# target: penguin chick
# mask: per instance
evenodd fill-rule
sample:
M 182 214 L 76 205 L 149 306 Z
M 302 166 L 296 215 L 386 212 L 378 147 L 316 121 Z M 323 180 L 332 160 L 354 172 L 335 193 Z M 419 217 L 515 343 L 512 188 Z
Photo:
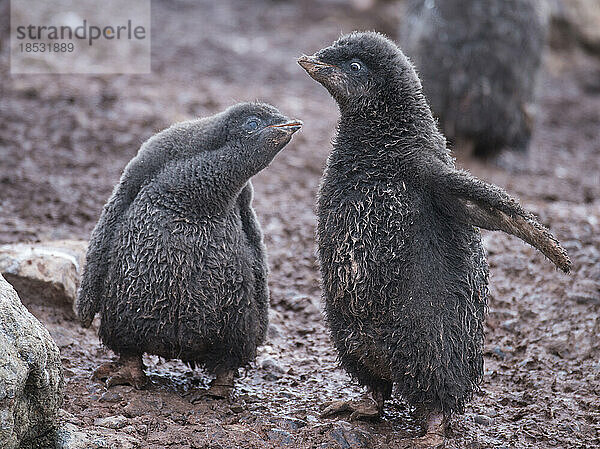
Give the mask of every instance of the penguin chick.
M 96 372 L 97 377 L 109 378 L 108 384 L 130 383 L 139 388 L 146 384 L 141 357 L 145 352 L 169 359 L 180 359 L 191 366 L 200 365 L 216 377 L 210 390 L 216 396 L 226 396 L 232 387 L 234 370 L 255 358 L 257 346 L 265 339 L 268 316 L 267 264 L 260 226 L 252 208 L 252 186 L 249 179 L 267 166 L 301 126 L 301 122 L 288 119 L 271 105 L 244 102 L 211 117 L 176 124 L 149 139 L 126 167 L 92 234 L 77 303 L 79 317 L 84 326 L 89 326 L 96 313 L 101 317 L 99 335 L 103 343 L 120 356 L 119 363 L 102 366 Z
M 566 273 L 572 265 L 557 240 L 506 192 L 455 168 L 443 135 L 438 131 L 414 68 L 396 45 L 381 34 L 356 32 L 345 36 L 312 56 L 304 56 L 297 60 L 310 76 L 327 88 L 339 105 L 341 118 L 319 190 L 317 204 L 317 244 L 323 286 L 326 319 L 342 365 L 360 384 L 368 387 L 373 397 L 357 401 L 334 403 L 325 409 L 324 415 L 345 411 L 353 411 L 353 417 L 375 417 L 380 415 L 393 387 L 425 417 L 427 433 L 423 441 L 429 445 L 441 441 L 446 420 L 452 412 L 461 413 L 483 377 L 483 322 L 487 299 L 488 269 L 478 227 L 510 233 L 535 246 Z
M 447 137 L 460 147 L 472 148 L 475 156 L 486 157 L 496 155 L 504 148 L 523 151 L 527 149 L 533 125 L 533 104 L 534 90 L 547 30 L 547 21 L 538 0 L 410 0 L 400 33 L 400 41 L 407 55 L 412 59 L 423 82 L 425 94 Z

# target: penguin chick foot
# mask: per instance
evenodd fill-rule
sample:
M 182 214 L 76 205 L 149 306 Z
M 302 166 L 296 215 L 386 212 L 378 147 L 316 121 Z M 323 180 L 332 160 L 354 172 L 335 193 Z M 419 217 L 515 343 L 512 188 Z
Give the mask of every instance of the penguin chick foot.
M 445 432 L 446 424 L 444 416 L 441 412 L 434 412 L 429 414 L 426 420 L 426 431 L 425 435 L 414 440 L 417 448 L 439 448 L 443 447 L 445 440 Z
M 350 420 L 367 420 L 379 418 L 381 416 L 382 412 L 381 408 L 376 400 L 368 396 L 358 400 L 340 401 L 335 401 L 327 403 L 325 409 L 321 412 L 321 417 L 328 417 L 344 413 L 350 413 Z
M 193 393 L 189 398 L 190 402 L 195 403 L 207 398 L 216 399 L 229 399 L 232 394 L 234 386 L 234 371 L 228 371 L 226 372 L 217 374 L 216 378 L 212 381 L 208 390 Z
M 144 389 L 147 384 L 147 378 L 144 372 L 144 367 L 141 355 L 127 356 L 122 355 L 117 362 L 110 362 L 103 364 L 94 371 L 93 377 L 104 382 L 108 388 L 118 385 L 130 385 L 138 389 Z

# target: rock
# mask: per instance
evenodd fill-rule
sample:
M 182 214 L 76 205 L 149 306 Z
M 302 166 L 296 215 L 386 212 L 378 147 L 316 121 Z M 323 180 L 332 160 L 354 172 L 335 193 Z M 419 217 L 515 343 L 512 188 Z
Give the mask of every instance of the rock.
M 269 323 L 268 328 L 267 335 L 269 339 L 274 339 L 280 337 L 282 333 L 281 334 L 280 326 L 276 325 L 277 324 Z
M 304 309 L 308 305 L 311 303 L 309 298 L 305 295 L 303 295 L 293 291 L 288 291 L 281 304 L 286 310 L 296 311 L 297 312 Z
M 239 401 L 241 402 L 234 403 L 230 405 L 230 408 L 233 413 L 240 413 L 244 412 L 247 408 L 245 402 L 243 401 Z
M 371 445 L 372 436 L 368 433 L 360 429 L 354 428 L 348 423 L 340 421 L 333 428 L 329 433 L 330 437 L 343 449 L 369 448 Z
M 576 281 L 567 293 L 567 297 L 572 301 L 574 301 L 580 304 L 600 304 L 600 282 L 586 279 Z
M 81 430 L 73 424 L 67 423 L 58 430 L 57 435 L 56 449 L 96 449 L 105 448 L 136 449 L 142 447 L 142 443 L 135 438 L 121 432 L 117 433 L 113 430 L 93 430 L 89 429 Z
M 478 424 L 485 426 L 488 426 L 492 424 L 492 419 L 484 415 L 475 415 L 474 417 L 474 421 L 477 425 Z
M 99 401 L 102 402 L 107 402 L 112 403 L 119 402 L 123 399 L 121 395 L 117 392 L 111 389 L 105 392 L 100 396 Z
M 597 0 L 550 0 L 551 27 L 550 42 L 554 48 L 567 48 L 575 44 L 579 45 L 593 53 L 600 54 L 600 6 Z
M 518 325 L 518 319 L 509 319 L 504 321 L 503 321 L 500 326 L 502 328 L 507 331 L 511 332 L 515 332 Z
M 294 442 L 294 438 L 289 432 L 276 428 L 271 430 L 267 431 L 267 436 L 269 440 L 277 444 L 282 445 L 292 445 Z
M 506 357 L 506 353 L 498 346 L 496 346 L 492 351 L 497 357 L 501 359 L 505 359 Z
M 263 369 L 272 372 L 280 373 L 284 373 L 285 371 L 283 367 L 275 360 L 274 359 L 269 357 L 264 359 L 261 364 L 262 368 Z
M 20 243 L 0 246 L 0 271 L 25 301 L 40 301 L 45 304 L 50 303 L 69 306 L 69 310 L 75 311 L 75 301 L 86 253 L 87 242 L 65 240 L 41 243 L 29 244 Z
M 579 348 L 574 346 L 572 343 L 567 340 L 561 339 L 557 339 L 551 342 L 547 346 L 549 352 L 563 359 L 568 360 L 573 360 L 577 358 L 577 351 Z
M 94 421 L 94 425 L 108 428 L 113 429 L 120 429 L 124 427 L 128 424 L 128 420 L 125 416 L 121 415 L 114 415 L 116 416 L 111 416 L 103 418 L 99 418 Z
M 265 379 L 271 381 L 276 380 L 282 377 L 286 370 L 274 359 L 270 357 L 266 357 L 260 362 L 261 368 L 266 372 L 263 376 Z
M 294 431 L 306 426 L 307 422 L 300 419 L 289 417 L 272 417 L 269 421 L 273 423 L 280 429 L 288 431 Z
M 136 396 L 125 406 L 123 410 L 126 416 L 131 418 L 148 414 L 159 414 L 163 406 L 163 400 L 159 397 L 154 397 L 147 395 L 149 396 L 143 397 Z
M 498 411 L 494 409 L 487 409 L 486 411 L 487 415 L 491 418 L 498 416 Z
M 64 382 L 59 350 L 46 329 L 22 304 L 17 294 L 10 284 L 0 274 L 0 445 L 3 449 L 14 448 L 45 447 L 53 444 L 59 409 L 63 400 Z

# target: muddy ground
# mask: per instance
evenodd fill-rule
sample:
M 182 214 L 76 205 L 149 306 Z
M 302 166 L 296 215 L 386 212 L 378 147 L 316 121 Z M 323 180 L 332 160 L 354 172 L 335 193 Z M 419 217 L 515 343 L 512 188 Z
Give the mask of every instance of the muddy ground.
M 404 448 L 422 431 L 399 398 L 389 403 L 383 420 L 371 423 L 348 422 L 347 418 L 323 419 L 318 416 L 324 402 L 359 395 L 362 390 L 339 368 L 321 316 L 319 279 L 314 253 L 314 197 L 338 116 L 333 100 L 293 62 L 298 55 L 315 51 L 347 30 L 376 28 L 393 33 L 398 9 L 388 2 L 376 13 L 356 12 L 341 2 L 226 1 L 177 1 L 153 1 L 153 74 L 135 76 L 9 76 L 6 40 L 2 41 L 0 94 L 0 242 L 87 238 L 124 166 L 145 139 L 175 121 L 213 113 L 237 101 L 259 99 L 275 104 L 288 116 L 302 119 L 306 125 L 269 168 L 255 178 L 255 207 L 265 233 L 270 262 L 271 316 L 268 341 L 260 350 L 258 360 L 238 378 L 236 397 L 230 401 L 204 401 L 192 405 L 186 393 L 206 386 L 210 378 L 177 362 L 145 358 L 154 385 L 148 392 L 120 386 L 109 390 L 90 377 L 95 367 L 115 356 L 100 344 L 93 329 L 80 329 L 67 311 L 44 303 L 43 298 L 21 298 L 31 311 L 48 327 L 60 347 L 67 383 L 62 422 L 99 435 L 89 447 L 252 448 L 279 447 L 326 448 Z M 486 330 L 485 374 L 482 387 L 463 415 L 453 418 L 447 448 L 535 447 L 580 448 L 600 446 L 600 127 L 600 58 L 572 49 L 558 52 L 547 50 L 540 84 L 538 118 L 528 157 L 509 155 L 487 165 L 458 154 L 459 163 L 479 177 L 498 184 L 520 198 L 560 238 L 575 264 L 571 276 L 559 273 L 541 255 L 517 239 L 496 233 L 483 233 L 491 267 L 491 295 Z

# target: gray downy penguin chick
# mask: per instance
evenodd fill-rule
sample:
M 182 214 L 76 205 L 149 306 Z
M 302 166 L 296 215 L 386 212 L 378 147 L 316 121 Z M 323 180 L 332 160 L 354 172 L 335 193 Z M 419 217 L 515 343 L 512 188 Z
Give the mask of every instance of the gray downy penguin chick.
M 547 20 L 538 0 L 410 0 L 400 33 L 400 42 L 405 52 L 412 60 L 423 82 L 424 91 L 433 112 L 445 134 L 456 146 L 472 149 L 477 157 L 495 156 L 504 148 L 520 151 L 527 150 L 534 121 L 533 105 L 534 90 L 547 30 Z
M 250 178 L 265 168 L 301 126 L 301 122 L 290 120 L 272 106 L 258 103 L 242 103 L 210 117 L 176 124 L 149 139 L 126 167 L 92 234 L 77 303 L 79 318 L 84 326 L 90 326 L 96 312 L 101 316 L 99 332 L 101 341 L 121 357 L 118 363 L 102 365 L 95 374 L 100 378 L 108 378 L 108 384 L 130 383 L 141 389 L 146 381 L 141 358 L 145 352 L 169 359 L 180 359 L 194 368 L 198 364 L 216 377 L 211 388 L 213 396 L 225 396 L 232 389 L 235 370 L 254 359 L 257 347 L 265 338 L 268 316 L 267 262 L 260 226 L 252 208 L 252 188 Z
M 312 56 L 304 56 L 297 60 L 310 76 L 327 88 L 339 105 L 341 116 L 333 148 L 326 165 L 317 200 L 317 243 L 324 295 L 326 319 L 342 365 L 360 384 L 368 387 L 372 395 L 362 400 L 335 403 L 325 409 L 324 416 L 349 410 L 356 417 L 377 417 L 382 413 L 384 402 L 392 394 L 392 387 L 423 415 L 426 425 L 425 445 L 441 442 L 447 416 L 454 412 L 461 412 L 483 377 L 483 323 L 487 300 L 488 269 L 478 227 L 510 233 L 533 245 L 565 272 L 570 271 L 570 261 L 556 239 L 537 220 L 502 189 L 486 183 L 455 167 L 443 135 L 438 131 L 414 68 L 397 46 L 379 33 L 350 33 Z

